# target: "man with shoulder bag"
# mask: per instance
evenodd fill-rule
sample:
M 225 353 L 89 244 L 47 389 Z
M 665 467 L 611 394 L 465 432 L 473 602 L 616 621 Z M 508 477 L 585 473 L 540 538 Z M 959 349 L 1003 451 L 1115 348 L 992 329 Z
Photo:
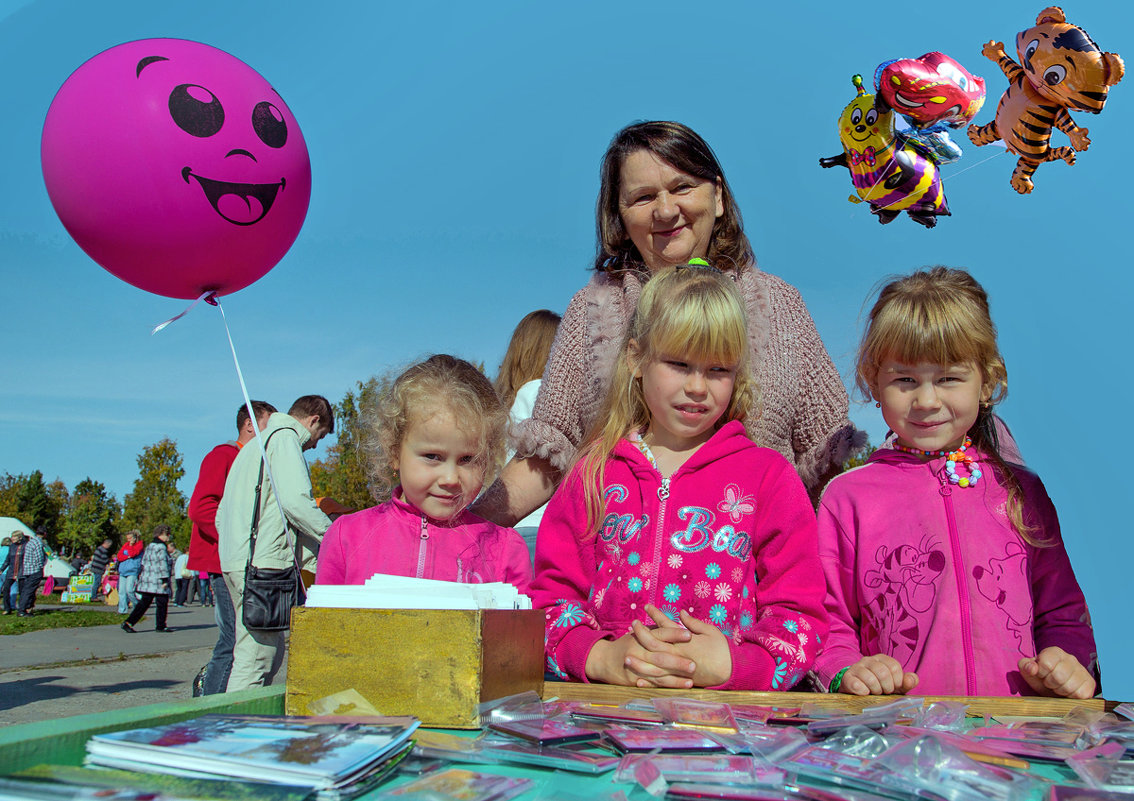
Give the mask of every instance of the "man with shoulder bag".
M 284 636 L 289 625 L 291 605 L 303 603 L 299 569 L 314 571 L 314 561 L 323 536 L 331 521 L 314 500 L 308 468 L 302 452 L 314 448 L 334 427 L 333 410 L 325 397 L 314 395 L 298 398 L 287 414 L 272 413 L 258 438 L 241 449 L 230 469 L 216 516 L 220 565 L 233 604 L 235 631 L 232 668 L 226 690 L 230 691 L 272 684 L 284 657 Z

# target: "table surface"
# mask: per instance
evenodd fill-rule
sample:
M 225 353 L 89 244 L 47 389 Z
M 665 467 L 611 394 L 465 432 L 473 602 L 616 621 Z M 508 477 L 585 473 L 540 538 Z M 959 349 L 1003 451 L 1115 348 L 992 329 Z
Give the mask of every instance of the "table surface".
M 284 714 L 284 687 L 269 687 L 169 704 L 163 704 L 15 726 L 0 729 L 0 774 L 7 774 L 41 763 L 81 765 L 87 739 L 94 734 L 137 727 L 162 725 L 210 713 L 245 714 Z M 617 705 L 632 699 L 664 696 L 689 697 L 735 703 L 783 707 L 814 703 L 854 711 L 893 699 L 898 696 L 862 697 L 786 692 L 731 692 L 704 690 L 663 690 L 553 682 L 544 685 L 543 698 Z M 640 788 L 631 794 L 632 785 L 612 782 L 613 772 L 595 776 L 504 765 L 457 765 L 474 771 L 533 779 L 535 786 L 518 798 L 527 801 L 549 797 L 569 801 L 599 801 L 621 789 L 632 799 L 648 798 Z M 968 703 L 972 714 L 1027 715 L 1061 717 L 1076 706 L 1110 711 L 1118 703 L 1097 698 L 1082 702 L 1063 699 L 1021 698 L 951 698 L 943 699 Z M 1058 766 L 1044 766 L 1035 771 L 1049 781 L 1071 776 Z M 357 801 L 374 801 L 385 790 L 410 780 L 401 779 L 360 797 Z M 472 737 L 477 732 L 457 732 Z

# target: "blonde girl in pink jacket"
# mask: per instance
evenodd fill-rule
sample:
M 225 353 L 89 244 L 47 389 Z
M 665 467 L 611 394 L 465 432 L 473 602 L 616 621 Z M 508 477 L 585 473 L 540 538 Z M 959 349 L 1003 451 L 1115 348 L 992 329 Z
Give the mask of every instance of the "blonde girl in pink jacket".
M 913 692 L 928 695 L 1040 695 L 1088 698 L 1099 688 L 1095 644 L 1085 601 L 1064 548 L 1054 507 L 1038 477 L 1001 457 L 992 407 L 1007 394 L 1007 377 L 984 289 L 965 271 L 936 266 L 887 284 L 874 305 L 858 356 L 858 386 L 876 400 L 895 439 L 875 452 L 863 466 L 836 477 L 824 492 L 818 512 L 820 555 L 826 577 L 831 630 L 814 670 L 823 689 L 859 695 Z
M 361 584 L 376 573 L 469 583 L 509 582 L 525 593 L 531 580 L 531 562 L 526 544 L 514 530 L 486 521 L 467 511 L 490 474 L 495 474 L 504 460 L 507 412 L 487 378 L 471 363 L 442 353 L 407 369 L 379 394 L 373 409 L 362 409 L 371 430 L 362 448 L 367 451 L 368 471 L 376 497 L 387 499 L 378 505 L 337 519 L 326 532 L 320 551 L 316 579 L 317 584 Z

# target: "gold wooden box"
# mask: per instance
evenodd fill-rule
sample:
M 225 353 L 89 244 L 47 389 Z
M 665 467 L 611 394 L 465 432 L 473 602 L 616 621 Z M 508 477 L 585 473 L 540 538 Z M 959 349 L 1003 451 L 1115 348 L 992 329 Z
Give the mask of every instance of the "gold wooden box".
M 293 609 L 287 669 L 286 714 L 307 714 L 307 703 L 353 687 L 384 715 L 414 715 L 427 727 L 478 729 L 480 703 L 529 690 L 542 694 L 544 669 L 544 613 L 539 610 L 409 610 L 310 608 Z

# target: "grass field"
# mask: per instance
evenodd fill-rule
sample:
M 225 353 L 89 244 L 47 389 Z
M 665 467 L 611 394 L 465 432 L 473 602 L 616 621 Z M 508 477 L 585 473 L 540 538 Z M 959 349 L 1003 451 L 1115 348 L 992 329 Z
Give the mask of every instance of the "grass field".
M 117 614 L 116 609 L 102 603 L 69 605 L 45 610 L 44 606 L 55 606 L 60 604 L 60 597 L 57 593 L 52 595 L 37 596 L 35 613 L 30 617 L 19 617 L 14 612 L 10 615 L 0 615 L 0 636 L 18 634 L 50 629 L 97 626 L 120 623 L 126 616 Z

